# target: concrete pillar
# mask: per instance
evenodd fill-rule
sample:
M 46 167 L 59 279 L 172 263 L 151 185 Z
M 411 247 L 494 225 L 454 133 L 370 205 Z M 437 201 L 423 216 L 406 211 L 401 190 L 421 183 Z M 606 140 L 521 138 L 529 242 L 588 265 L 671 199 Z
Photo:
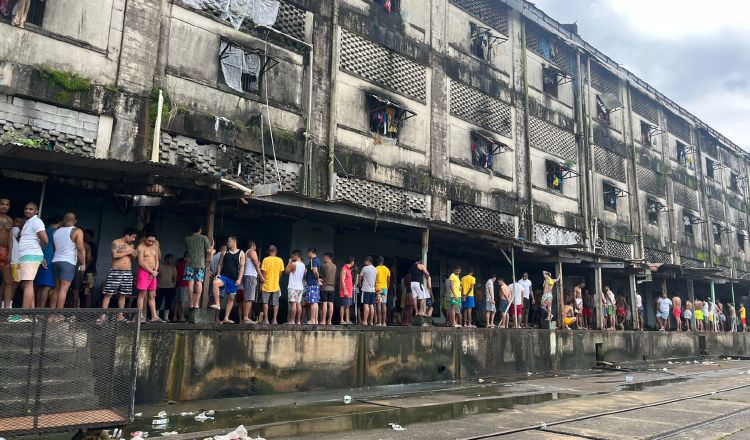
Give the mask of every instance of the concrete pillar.
M 557 300 L 558 304 L 557 311 L 557 322 L 562 324 L 563 316 L 564 294 L 563 283 L 564 285 L 562 264 L 559 260 L 556 264 L 556 275 L 560 280 L 557 284 Z M 558 324 L 559 329 L 560 324 Z
M 596 326 L 601 329 L 603 329 L 603 309 L 601 305 L 602 297 L 602 271 L 600 267 L 596 267 L 594 270 L 594 287 L 595 291 L 594 293 L 595 297 L 594 300 L 595 304 L 596 320 Z
M 629 274 L 629 284 L 630 296 L 631 312 L 633 319 L 633 324 L 634 330 L 638 328 L 638 322 L 640 318 L 638 312 L 636 302 L 637 285 L 636 280 L 636 276 L 633 272 L 633 274 Z
M 214 233 L 215 227 L 215 217 L 218 195 L 218 191 L 213 191 L 209 203 L 206 222 L 206 234 L 215 247 Z M 210 278 L 206 276 L 203 287 L 201 302 L 201 307 L 205 309 L 207 306 L 211 282 Z M 208 257 L 206 263 L 206 274 L 209 270 L 211 257 Z
M 695 300 L 694 287 L 694 283 L 692 279 L 686 279 L 687 285 L 688 299 L 693 305 L 693 314 L 691 320 L 691 329 L 696 330 L 695 307 Z

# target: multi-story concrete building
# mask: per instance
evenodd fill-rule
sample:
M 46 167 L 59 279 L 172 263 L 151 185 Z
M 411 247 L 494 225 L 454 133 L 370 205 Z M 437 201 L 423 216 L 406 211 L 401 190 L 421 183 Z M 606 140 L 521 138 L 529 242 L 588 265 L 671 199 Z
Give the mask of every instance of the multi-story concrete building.
M 398 273 L 429 251 L 428 265 L 435 278 L 444 279 L 453 263 L 473 266 L 481 278 L 494 271 L 512 278 L 511 261 L 538 283 L 541 269 L 565 272 L 559 295 L 583 277 L 594 290 L 607 283 L 628 296 L 639 290 L 648 309 L 662 288 L 684 297 L 718 295 L 723 302 L 746 294 L 750 273 L 746 198 L 750 157 L 742 149 L 583 40 L 574 25 L 561 24 L 524 0 L 45 0 L 32 0 L 25 28 L 13 24 L 7 15 L 0 20 L 0 113 L 3 194 L 10 194 L 16 207 L 44 192 L 44 212 L 73 210 L 100 235 L 102 250 L 124 224 L 151 223 L 160 228 L 164 247 L 181 252 L 180 238 L 194 220 L 205 218 L 217 237 L 232 234 L 281 247 L 282 252 L 311 245 L 343 255 L 383 254 Z

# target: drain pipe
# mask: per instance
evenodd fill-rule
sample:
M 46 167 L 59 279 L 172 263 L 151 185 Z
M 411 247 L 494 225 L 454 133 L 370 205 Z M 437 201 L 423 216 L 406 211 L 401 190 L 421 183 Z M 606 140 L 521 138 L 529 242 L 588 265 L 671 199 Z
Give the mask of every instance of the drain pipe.
M 330 95 L 329 100 L 328 143 L 328 200 L 334 200 L 336 191 L 336 179 L 334 161 L 335 163 L 335 141 L 337 105 L 337 76 L 340 44 L 338 36 L 339 20 L 339 0 L 333 0 L 333 5 L 331 35 L 331 59 L 329 87 Z

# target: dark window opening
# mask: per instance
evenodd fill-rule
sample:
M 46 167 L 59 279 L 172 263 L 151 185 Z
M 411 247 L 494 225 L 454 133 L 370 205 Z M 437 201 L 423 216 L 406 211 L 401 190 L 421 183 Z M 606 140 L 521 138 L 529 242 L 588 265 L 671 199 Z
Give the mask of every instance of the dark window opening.
M 617 96 L 611 93 L 604 93 L 596 97 L 597 120 L 602 123 L 609 125 L 610 123 L 610 114 L 615 111 L 622 109 L 623 105 Z
M 367 102 L 369 110 L 369 128 L 372 133 L 378 136 L 389 138 L 397 140 L 404 121 L 416 115 L 413 111 L 392 102 L 387 99 L 371 94 L 367 94 Z
M 388 13 L 393 13 L 400 12 L 400 0 L 373 0 L 373 3 L 382 6 L 383 10 Z
M 563 175 L 563 167 L 562 165 L 549 160 L 547 160 L 545 164 L 546 170 L 547 188 L 562 193 L 563 191 L 563 184 L 564 180 Z
M 654 127 L 647 123 L 642 120 L 640 124 L 641 138 L 641 143 L 645 146 L 654 146 L 655 144 Z
M 682 166 L 690 166 L 692 169 L 692 159 L 688 157 L 688 150 L 686 145 L 678 141 L 676 145 L 677 151 L 677 159 L 678 163 Z
M 481 59 L 489 62 L 491 60 L 492 50 L 492 36 L 489 29 L 479 26 L 474 23 L 470 23 L 471 39 L 471 53 L 475 56 Z
M 220 46 L 219 60 L 220 68 L 220 82 L 225 85 L 239 92 L 250 92 L 257 93 L 259 89 L 260 81 L 264 73 L 276 66 L 278 62 L 270 57 L 265 56 L 260 50 L 249 50 L 223 40 Z
M 555 98 L 558 98 L 559 80 L 558 78 L 559 72 L 557 69 L 546 66 L 543 69 L 543 92 Z
M 604 209 L 610 211 L 617 212 L 617 205 L 618 191 L 616 187 L 609 183 L 603 181 L 603 193 Z
M 596 108 L 597 110 L 596 119 L 601 123 L 609 125 L 610 123 L 610 116 L 606 109 L 603 105 L 600 100 L 597 100 L 597 104 Z
M 685 234 L 692 235 L 693 235 L 694 231 L 693 224 L 694 226 L 695 220 L 695 216 L 689 213 L 684 213 L 683 216 L 683 220 L 684 230 Z
M 739 177 L 736 173 L 732 172 L 731 174 L 730 172 L 730 190 L 735 191 L 740 191 L 739 181 Z
M 492 169 L 495 156 L 513 150 L 506 145 L 493 140 L 489 137 L 477 132 L 471 132 L 471 150 L 472 164 L 475 166 L 488 169 Z
M 715 163 L 712 159 L 706 158 L 706 176 L 711 179 L 715 181 Z
M 26 12 L 18 11 L 16 7 L 20 6 L 20 2 L 18 2 L 7 0 L 0 0 L 0 15 L 6 19 L 13 20 L 13 24 L 22 27 L 26 24 L 31 24 L 42 27 L 44 18 L 46 0 L 30 0 Z
M 648 220 L 650 224 L 657 225 L 658 223 L 658 215 L 663 205 L 656 200 L 652 198 L 647 198 L 647 208 Z
M 722 236 L 723 228 L 720 224 L 714 222 L 713 224 L 712 222 L 712 228 L 714 243 L 716 245 L 721 245 Z
M 736 235 L 738 248 L 740 252 L 744 252 L 745 250 L 745 245 L 746 237 L 743 233 L 739 232 Z

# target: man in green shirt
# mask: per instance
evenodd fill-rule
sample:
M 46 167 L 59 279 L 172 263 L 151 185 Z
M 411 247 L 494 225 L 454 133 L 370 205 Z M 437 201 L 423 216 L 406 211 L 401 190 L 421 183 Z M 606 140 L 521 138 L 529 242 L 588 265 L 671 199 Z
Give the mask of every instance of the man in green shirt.
M 190 302 L 190 309 L 195 309 L 200 308 L 200 298 L 203 291 L 203 285 L 205 278 L 205 265 L 207 257 L 209 257 L 213 246 L 210 239 L 202 234 L 202 227 L 199 225 L 194 225 L 192 229 L 193 233 L 185 238 L 185 244 L 190 264 L 185 269 L 185 274 L 183 280 L 188 282 L 188 287 Z

